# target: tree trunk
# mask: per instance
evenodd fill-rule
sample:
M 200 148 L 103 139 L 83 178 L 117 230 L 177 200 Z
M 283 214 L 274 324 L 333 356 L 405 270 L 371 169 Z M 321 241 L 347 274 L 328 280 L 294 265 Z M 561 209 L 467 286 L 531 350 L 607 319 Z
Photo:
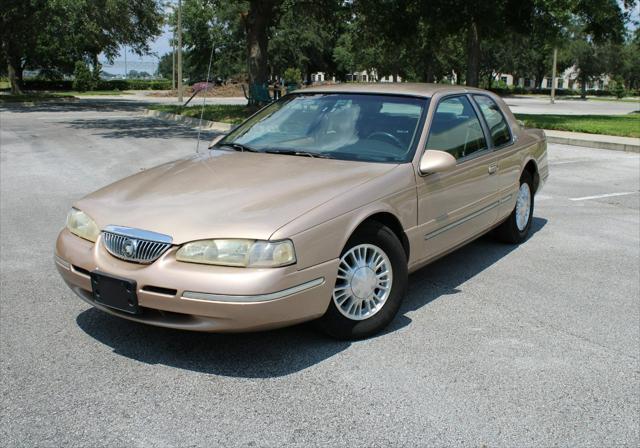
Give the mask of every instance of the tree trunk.
M 544 71 L 542 70 L 538 70 L 535 74 L 535 85 L 538 90 L 542 89 L 542 82 L 544 75 Z
M 7 59 L 8 63 L 7 66 L 8 72 L 8 76 L 10 81 L 11 87 L 11 95 L 20 95 L 23 93 L 21 88 L 22 72 L 22 67 L 19 61 L 16 61 L 16 58 L 8 57 Z
M 425 82 L 430 83 L 436 82 L 435 81 L 435 77 L 432 64 L 428 63 L 425 70 Z
M 272 21 L 274 5 L 274 0 L 251 0 L 248 13 L 244 16 L 244 22 L 246 34 L 247 58 L 249 81 L 250 84 L 263 84 L 267 82 L 268 78 L 268 66 L 267 62 L 268 40 L 268 29 Z
M 97 83 L 100 79 L 101 65 L 98 60 L 98 54 L 94 53 L 92 56 L 93 74 L 94 79 Z
M 480 48 L 480 40 L 477 25 L 473 19 L 469 26 L 468 32 L 467 53 L 467 67 L 466 82 L 467 86 L 478 87 L 479 85 Z

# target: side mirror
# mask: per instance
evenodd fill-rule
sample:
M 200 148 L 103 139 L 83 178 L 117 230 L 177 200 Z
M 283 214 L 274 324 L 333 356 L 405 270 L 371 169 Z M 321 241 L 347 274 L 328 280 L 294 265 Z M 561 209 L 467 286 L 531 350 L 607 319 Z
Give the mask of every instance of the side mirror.
M 220 134 L 213 138 L 209 145 L 209 149 L 210 148 L 214 146 L 218 143 L 225 137 L 226 137 L 226 134 Z
M 447 171 L 453 169 L 456 165 L 456 160 L 454 156 L 447 152 L 438 150 L 426 150 L 423 155 L 420 161 L 419 169 L 422 174 L 434 173 Z

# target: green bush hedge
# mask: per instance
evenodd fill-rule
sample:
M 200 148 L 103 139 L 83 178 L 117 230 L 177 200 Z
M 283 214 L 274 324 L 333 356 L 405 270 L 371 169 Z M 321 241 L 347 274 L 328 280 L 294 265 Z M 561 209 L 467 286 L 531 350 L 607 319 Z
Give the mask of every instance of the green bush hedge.
M 516 95 L 527 94 L 550 95 L 551 89 L 544 88 L 540 89 L 525 88 L 518 86 L 516 87 L 508 87 L 504 88 L 494 87 L 490 88 L 489 90 L 502 96 L 516 94 Z M 556 96 L 579 95 L 579 91 L 567 89 L 556 89 Z
M 505 88 L 497 87 L 490 88 L 489 90 L 499 95 L 503 96 L 517 94 L 526 94 L 551 95 L 551 89 L 546 88 L 538 89 L 524 88 L 519 86 L 517 87 L 509 87 Z M 580 96 L 582 91 L 573 89 L 556 89 L 555 96 Z M 615 96 L 614 92 L 607 90 L 587 90 L 586 94 L 589 96 Z M 628 94 L 632 95 L 637 92 L 629 91 Z
M 95 90 L 167 90 L 171 89 L 171 80 L 135 80 L 101 80 L 96 83 Z M 31 79 L 25 79 L 22 86 L 26 90 L 42 91 L 40 90 L 59 91 L 68 91 L 73 90 L 73 80 L 53 80 Z

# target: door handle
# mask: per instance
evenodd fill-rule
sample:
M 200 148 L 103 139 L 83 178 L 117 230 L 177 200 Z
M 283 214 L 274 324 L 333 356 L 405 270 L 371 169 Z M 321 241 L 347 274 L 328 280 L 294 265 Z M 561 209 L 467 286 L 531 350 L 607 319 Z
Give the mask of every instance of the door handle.
M 489 165 L 488 169 L 488 173 L 491 175 L 495 174 L 496 173 L 498 168 L 496 163 Z

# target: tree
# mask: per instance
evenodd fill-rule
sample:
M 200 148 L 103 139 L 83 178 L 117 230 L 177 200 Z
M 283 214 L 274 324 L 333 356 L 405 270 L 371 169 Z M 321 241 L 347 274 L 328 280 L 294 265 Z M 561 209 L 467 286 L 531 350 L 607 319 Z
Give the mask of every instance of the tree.
M 43 0 L 5 0 L 0 11 L 0 37 L 1 41 L 0 54 L 7 67 L 7 73 L 10 80 L 12 94 L 21 94 L 22 73 L 27 63 L 33 56 L 39 39 L 44 31 L 49 30 L 46 26 L 49 16 L 53 14 L 48 1 Z
M 93 75 L 96 79 L 101 71 L 97 56 L 103 52 L 109 60 L 116 55 L 120 46 L 126 44 L 139 55 L 149 51 L 148 42 L 160 33 L 163 18 L 160 1 L 154 0 L 4 0 L 1 11 L 0 38 L 2 44 L 0 54 L 7 65 L 13 93 L 19 93 L 23 70 L 27 67 L 42 69 L 44 73 L 72 73 L 78 60 L 89 60 L 93 66 Z
M 335 73 L 336 67 L 333 58 L 333 52 L 338 40 L 345 29 L 345 23 L 348 11 L 341 0 L 327 0 L 321 3 L 317 2 L 296 0 L 283 2 L 279 9 L 278 17 L 271 28 L 269 34 L 269 66 L 272 74 L 282 74 L 287 67 L 294 67 L 300 69 L 305 75 L 306 80 L 310 80 L 311 73 L 319 71 Z
M 210 58 L 213 52 L 212 73 L 219 77 L 226 78 L 245 71 L 246 59 L 244 55 L 245 49 L 244 29 L 239 18 L 246 7 L 243 2 L 220 2 L 212 0 L 184 0 L 183 5 L 183 43 L 185 47 L 185 56 L 183 60 L 183 72 L 191 79 L 202 80 L 206 78 Z M 168 63 L 167 77 L 171 79 L 171 54 L 168 54 Z M 175 16 L 171 16 L 170 21 L 175 26 Z
M 169 52 L 161 56 L 159 60 L 158 66 L 156 70 L 156 75 L 163 78 L 168 79 L 172 79 L 173 73 L 172 74 L 173 68 L 173 53 Z M 183 71 L 186 68 L 183 62 Z M 186 71 L 188 72 L 188 68 Z
M 352 22 L 358 30 L 353 35 L 366 35 L 362 53 L 372 55 L 377 67 L 400 67 L 414 79 L 433 81 L 455 70 L 459 81 L 464 69 L 466 85 L 478 86 L 481 78 L 490 80 L 495 72 L 511 66 L 511 70 L 536 79 L 539 87 L 542 79 L 550 71 L 552 50 L 559 47 L 566 39 L 567 28 L 577 19 L 584 24 L 587 33 L 597 40 L 619 36 L 624 28 L 625 12 L 636 4 L 635 0 L 626 0 L 620 4 L 615 0 L 490 0 L 482 2 L 470 2 L 462 0 L 353 0 L 355 17 Z M 337 55 L 341 61 L 349 60 L 347 53 L 342 45 Z M 565 57 L 560 63 L 569 63 Z
M 621 76 L 616 76 L 618 77 L 615 77 L 610 88 L 611 92 L 617 97 L 615 98 L 621 99 L 626 95 L 626 91 L 624 83 L 624 81 Z
M 361 68 L 369 70 L 375 68 L 379 76 L 393 76 L 395 81 L 398 75 L 405 77 L 408 71 L 416 72 L 414 64 L 415 59 L 411 57 L 416 43 L 416 36 L 419 30 L 420 18 L 419 10 L 421 1 L 413 0 L 354 0 L 354 36 L 352 40 L 356 46 L 356 58 Z
M 75 67 L 74 71 L 74 75 L 73 88 L 78 91 L 82 92 L 86 91 L 91 90 L 95 87 L 95 79 L 86 64 L 82 61 L 77 61 Z
M 88 58 L 92 63 L 94 76 L 100 73 L 99 55 L 104 54 L 110 61 L 118 54 L 121 46 L 126 45 L 128 50 L 140 55 L 149 53 L 149 42 L 159 35 L 164 20 L 161 3 L 157 0 L 67 0 L 69 15 L 74 25 L 74 48 L 81 54 Z
M 219 0 L 185 0 L 183 8 L 184 41 L 187 51 L 186 56 L 197 78 L 205 78 L 210 56 L 213 50 L 213 71 L 224 78 L 245 70 L 251 84 L 264 83 L 274 74 L 281 74 L 287 67 L 297 67 L 306 72 L 308 77 L 313 70 L 335 70 L 332 56 L 334 47 L 342 28 L 341 20 L 347 9 L 343 0 L 329 0 L 322 2 L 314 0 L 258 0 L 230 2 Z
M 263 84 L 267 82 L 269 76 L 268 69 L 268 32 L 273 23 L 276 16 L 276 8 L 279 7 L 281 2 L 277 0 L 249 0 L 248 7 L 241 15 L 246 37 L 246 44 L 247 64 L 249 80 L 249 84 Z
M 620 70 L 621 65 L 620 58 L 621 46 L 624 40 L 624 25 L 626 18 L 626 14 L 616 0 L 582 0 L 574 16 L 570 28 L 571 37 L 570 52 L 571 60 L 578 73 L 578 77 L 581 87 L 581 97 L 586 98 L 587 84 L 606 73 L 614 73 Z M 635 5 L 635 1 L 626 1 L 624 6 L 631 7 Z
M 628 36 L 620 51 L 620 65 L 618 69 L 618 73 L 622 78 L 627 88 L 630 89 L 640 90 L 640 26 L 639 26 L 635 29 L 634 33 Z

